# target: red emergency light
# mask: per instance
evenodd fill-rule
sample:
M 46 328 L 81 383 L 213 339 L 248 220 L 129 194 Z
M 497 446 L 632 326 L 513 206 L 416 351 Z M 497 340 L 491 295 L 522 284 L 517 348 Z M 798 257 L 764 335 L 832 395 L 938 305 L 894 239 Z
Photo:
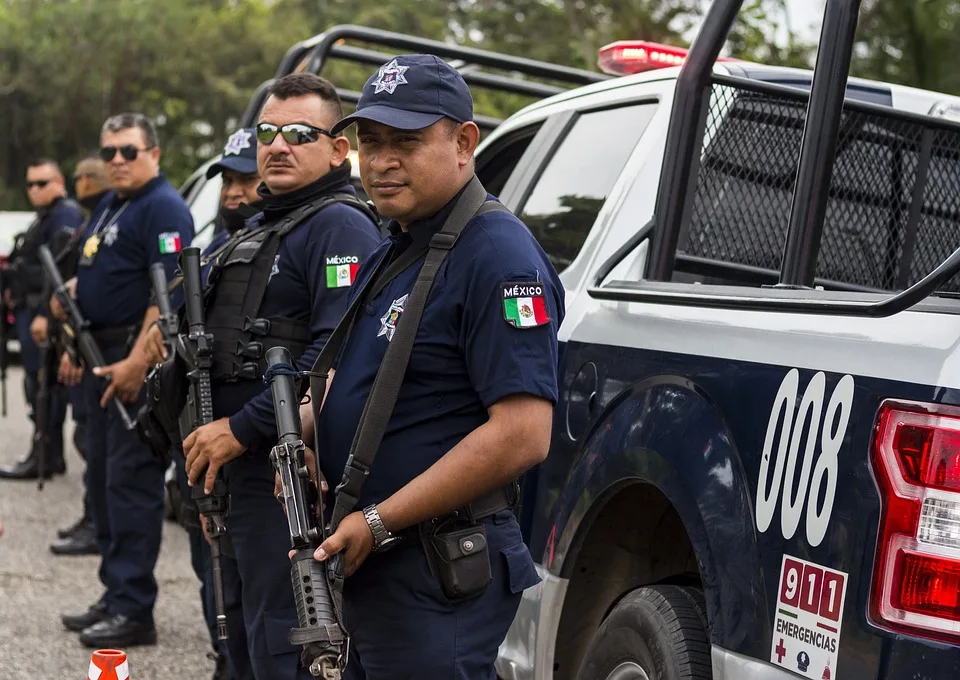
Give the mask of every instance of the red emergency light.
M 602 72 L 613 75 L 628 75 L 663 68 L 682 65 L 688 53 L 688 49 L 645 41 L 616 41 L 601 48 L 598 53 L 598 64 Z M 737 61 L 728 57 L 720 57 L 717 61 Z

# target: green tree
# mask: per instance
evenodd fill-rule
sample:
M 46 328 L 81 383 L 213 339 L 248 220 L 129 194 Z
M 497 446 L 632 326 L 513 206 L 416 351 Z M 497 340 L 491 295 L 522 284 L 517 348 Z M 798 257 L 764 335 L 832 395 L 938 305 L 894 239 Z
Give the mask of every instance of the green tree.
M 6 197 L 4 207 L 27 207 L 22 193 L 23 165 L 31 156 L 48 155 L 61 160 L 67 173 L 78 156 L 97 146 L 100 126 L 107 115 L 130 110 L 141 111 L 156 120 L 163 150 L 162 169 L 177 184 L 201 163 L 220 149 L 256 85 L 271 75 L 285 50 L 302 36 L 302 19 L 288 12 L 285 21 L 277 21 L 271 4 L 258 0 L 166 0 L 162 3 L 139 0 L 8 0 L 0 5 L 0 109 L 3 113 L 5 133 L 0 139 L 0 197 Z
M 804 68 L 812 67 L 816 45 L 806 43 L 800 40 L 790 24 L 786 0 L 746 0 L 728 38 L 729 55 L 736 58 L 759 63 Z M 774 39 L 779 31 L 780 28 L 786 39 L 784 45 Z
M 951 58 L 960 46 L 957 22 L 960 15 L 960 2 L 956 0 L 864 0 L 857 32 L 858 43 L 851 71 L 858 76 L 953 94 L 960 94 L 960 75 Z

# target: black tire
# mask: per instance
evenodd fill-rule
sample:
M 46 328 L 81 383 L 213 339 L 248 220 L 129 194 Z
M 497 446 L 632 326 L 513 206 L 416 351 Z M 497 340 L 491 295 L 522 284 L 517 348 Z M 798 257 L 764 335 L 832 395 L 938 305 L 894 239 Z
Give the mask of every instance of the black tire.
M 710 646 L 706 630 L 706 618 L 703 594 L 696 589 L 662 585 L 639 588 L 627 594 L 614 608 L 598 629 L 587 650 L 577 676 L 578 680 L 613 680 L 642 679 L 644 672 L 649 680 L 712 680 L 712 670 Z

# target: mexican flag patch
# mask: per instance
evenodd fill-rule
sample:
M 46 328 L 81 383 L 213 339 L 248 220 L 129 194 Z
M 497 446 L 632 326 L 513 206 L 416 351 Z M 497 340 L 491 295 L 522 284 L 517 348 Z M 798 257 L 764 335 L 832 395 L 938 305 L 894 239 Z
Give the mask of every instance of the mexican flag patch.
M 159 249 L 161 254 L 169 254 L 181 252 L 181 238 L 179 233 L 175 232 L 165 232 L 160 234 L 158 238 L 159 244 Z
M 355 256 L 335 256 L 326 258 L 326 279 L 328 288 L 348 287 L 354 282 L 359 266 L 359 259 Z
M 551 321 L 547 312 L 544 294 L 546 290 L 541 283 L 525 281 L 526 282 L 504 282 L 500 284 L 504 314 L 504 318 L 508 323 L 517 328 L 531 328 L 541 326 Z

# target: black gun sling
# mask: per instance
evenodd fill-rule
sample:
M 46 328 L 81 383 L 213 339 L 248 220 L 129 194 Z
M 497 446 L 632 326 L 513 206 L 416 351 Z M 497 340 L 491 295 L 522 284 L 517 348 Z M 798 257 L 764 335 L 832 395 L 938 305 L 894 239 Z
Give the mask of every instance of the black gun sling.
M 310 386 L 313 399 L 315 444 L 318 437 L 319 407 L 325 391 L 327 376 L 361 309 L 382 291 L 389 282 L 426 252 L 426 258 L 381 363 L 360 419 L 341 482 L 336 488 L 330 528 L 332 534 L 341 520 L 354 510 L 379 448 L 399 393 L 413 347 L 420 320 L 435 279 L 440 267 L 468 223 L 475 217 L 493 210 L 508 210 L 498 202 L 486 199 L 486 191 L 475 175 L 458 200 L 442 228 L 431 239 L 428 247 L 411 246 L 384 270 L 389 255 L 385 256 L 365 286 L 357 295 L 315 361 L 310 377 Z M 464 510 L 469 517 L 480 519 L 513 506 L 517 499 L 518 489 L 515 483 L 508 488 L 500 489 L 473 502 Z

